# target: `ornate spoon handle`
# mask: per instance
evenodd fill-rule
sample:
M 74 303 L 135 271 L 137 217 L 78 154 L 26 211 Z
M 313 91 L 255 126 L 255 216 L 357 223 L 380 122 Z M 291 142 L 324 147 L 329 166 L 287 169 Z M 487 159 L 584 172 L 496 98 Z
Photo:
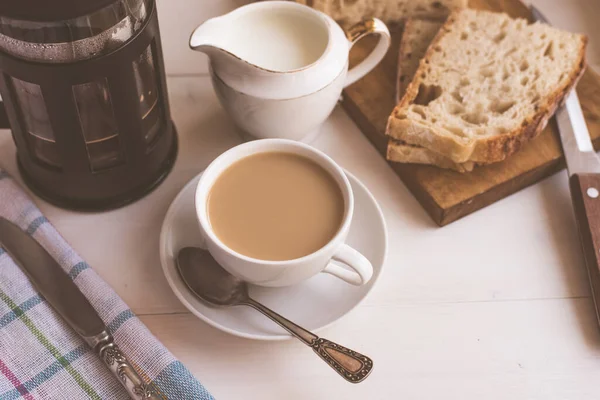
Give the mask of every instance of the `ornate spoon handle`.
M 104 332 L 92 338 L 86 339 L 88 343 L 100 357 L 105 364 L 127 391 L 131 399 L 137 400 L 144 399 L 162 400 L 164 398 L 158 394 L 151 384 L 146 384 L 136 371 L 133 366 L 115 343 L 113 337 L 107 332 Z
M 348 381 L 354 383 L 358 383 L 366 379 L 372 370 L 373 366 L 373 362 L 369 357 L 342 346 L 323 338 L 319 338 L 310 345 L 319 356 Z
M 312 333 L 290 321 L 284 317 L 252 299 L 248 298 L 244 304 L 252 307 L 259 311 L 271 319 L 301 341 L 313 349 L 324 361 L 345 379 L 352 383 L 358 383 L 366 379 L 372 370 L 373 366 L 373 361 L 368 357 L 352 350 L 339 345 L 324 338 L 320 338 Z

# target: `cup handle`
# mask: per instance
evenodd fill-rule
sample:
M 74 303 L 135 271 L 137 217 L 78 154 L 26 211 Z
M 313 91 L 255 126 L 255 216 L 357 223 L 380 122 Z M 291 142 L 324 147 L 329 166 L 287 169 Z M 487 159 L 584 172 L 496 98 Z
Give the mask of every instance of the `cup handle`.
M 346 78 L 345 87 L 349 86 L 364 76 L 374 68 L 384 57 L 390 47 L 391 39 L 389 31 L 386 25 L 380 20 L 376 18 L 370 18 L 354 25 L 346 31 L 346 35 L 350 43 L 350 48 L 362 38 L 370 34 L 376 34 L 380 37 L 377 45 L 369 55 L 357 65 L 349 70 Z
M 360 253 L 351 247 L 345 244 L 343 244 L 337 252 L 333 255 L 332 259 L 340 262 L 350 267 L 353 271 L 347 269 L 332 263 L 329 263 L 323 271 L 343 280 L 348 283 L 358 286 L 366 284 L 370 279 L 373 273 L 373 268 L 370 262 Z

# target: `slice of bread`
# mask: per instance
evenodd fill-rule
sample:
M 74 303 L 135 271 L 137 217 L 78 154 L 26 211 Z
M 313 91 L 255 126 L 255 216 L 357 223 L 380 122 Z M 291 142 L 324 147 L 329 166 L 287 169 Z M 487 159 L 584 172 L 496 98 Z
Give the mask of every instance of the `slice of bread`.
M 442 25 L 442 22 L 414 19 L 410 19 L 405 24 L 400 46 L 398 63 L 399 67 L 398 75 L 397 102 L 402 98 L 408 85 L 412 80 L 421 60 L 425 55 L 426 51 Z M 443 168 L 455 170 L 459 172 L 470 172 L 476 164 L 470 161 L 462 163 L 456 163 L 443 155 L 417 145 L 411 145 L 399 140 L 390 139 L 387 152 L 387 159 L 391 161 L 405 163 L 429 164 Z
M 414 18 L 437 19 L 442 20 L 448 16 L 450 12 L 467 7 L 468 0 L 295 0 L 295 1 L 315 8 L 326 13 L 339 22 L 346 24 L 354 24 L 366 18 L 375 17 L 379 18 L 386 22 L 391 23 L 403 21 L 409 18 Z
M 438 32 L 443 23 L 439 22 L 419 19 L 408 19 L 405 24 L 401 39 L 398 60 L 398 76 L 397 103 L 402 98 L 408 86 L 412 80 L 419 66 L 420 61 L 425 55 L 430 44 Z
M 429 46 L 435 37 L 443 23 L 441 22 L 417 19 L 409 19 L 405 24 L 400 45 L 398 62 L 397 103 L 400 101 L 419 66 L 420 60 L 424 57 Z M 394 162 L 424 164 L 434 165 L 442 168 L 455 170 L 459 172 L 471 172 L 476 163 L 468 161 L 464 163 L 455 163 L 449 158 L 421 146 L 411 145 L 399 140 L 390 139 L 387 150 L 387 159 Z
M 430 46 L 404 96 L 389 118 L 386 133 L 392 138 L 423 147 L 449 158 L 456 163 L 466 162 L 487 163 L 502 161 L 539 133 L 565 95 L 573 87 L 585 68 L 585 49 L 587 40 L 585 36 L 562 31 L 541 23 L 529 24 L 523 19 L 512 19 L 506 14 L 469 9 L 452 13 Z

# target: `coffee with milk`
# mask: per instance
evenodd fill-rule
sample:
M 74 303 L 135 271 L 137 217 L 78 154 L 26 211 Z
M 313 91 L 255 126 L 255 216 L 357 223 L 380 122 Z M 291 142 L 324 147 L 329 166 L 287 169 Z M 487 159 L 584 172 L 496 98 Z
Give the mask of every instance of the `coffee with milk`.
M 207 212 L 212 229 L 221 242 L 235 252 L 255 259 L 276 261 L 296 259 L 314 253 L 328 243 L 337 233 L 344 218 L 344 198 L 337 182 L 324 168 L 306 157 L 286 152 L 267 152 L 249 156 L 238 161 L 230 166 L 217 178 L 210 191 L 207 204 Z

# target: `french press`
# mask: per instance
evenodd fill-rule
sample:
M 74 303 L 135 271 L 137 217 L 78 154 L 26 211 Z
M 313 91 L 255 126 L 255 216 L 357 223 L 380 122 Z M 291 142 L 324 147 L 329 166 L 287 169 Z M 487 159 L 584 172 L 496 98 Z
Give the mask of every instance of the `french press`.
M 17 150 L 18 163 L 23 179 L 32 190 L 52 203 L 69 208 L 98 210 L 122 206 L 144 195 L 160 183 L 170 171 L 177 153 L 177 137 L 170 114 L 155 0 L 19 0 L 0 2 L 0 91 Z

